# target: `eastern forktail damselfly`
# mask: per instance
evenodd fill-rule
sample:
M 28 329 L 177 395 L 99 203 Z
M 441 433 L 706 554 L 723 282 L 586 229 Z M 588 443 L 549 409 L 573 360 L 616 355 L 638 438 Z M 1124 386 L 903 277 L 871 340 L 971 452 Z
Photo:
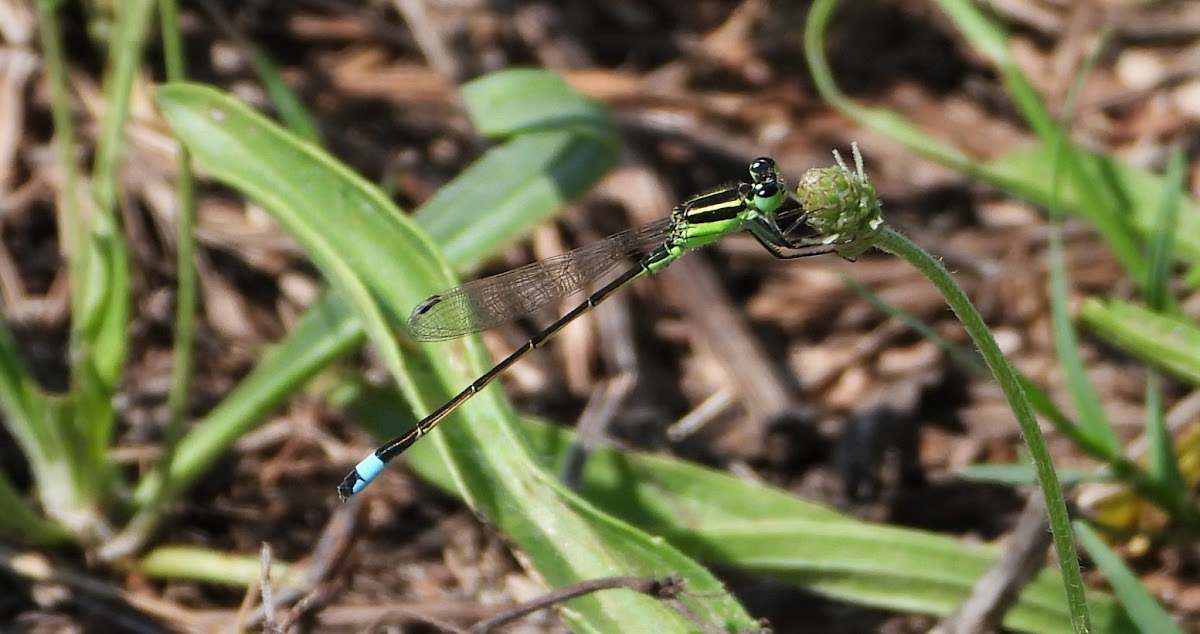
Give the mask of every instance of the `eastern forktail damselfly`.
M 789 238 L 794 229 L 803 226 L 805 212 L 780 212 L 789 192 L 774 160 L 763 157 L 749 163 L 750 181 L 698 196 L 675 207 L 669 217 L 644 226 L 617 233 L 597 243 L 500 274 L 479 279 L 429 297 L 414 309 L 407 326 L 414 339 L 425 341 L 446 340 L 485 330 L 525 317 L 556 300 L 581 290 L 629 257 L 641 259 L 531 339 L 405 433 L 380 446 L 345 477 L 338 490 L 343 499 L 361 491 L 393 460 L 451 413 L 524 356 L 545 343 L 568 324 L 595 307 L 626 284 L 667 267 L 686 252 L 742 231 L 748 231 L 774 258 L 789 259 L 830 252 L 836 248 L 827 241 Z M 779 220 L 789 220 L 786 231 L 780 229 Z

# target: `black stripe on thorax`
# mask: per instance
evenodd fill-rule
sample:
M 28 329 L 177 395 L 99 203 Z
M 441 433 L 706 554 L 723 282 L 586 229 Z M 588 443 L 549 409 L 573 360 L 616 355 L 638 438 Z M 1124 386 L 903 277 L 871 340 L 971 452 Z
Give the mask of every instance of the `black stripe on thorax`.
M 734 189 L 727 189 L 700 196 L 689 201 L 683 215 L 685 221 L 689 223 L 702 224 L 712 222 L 727 221 L 735 218 L 745 205 L 745 194 L 741 191 L 746 187 L 744 186 Z

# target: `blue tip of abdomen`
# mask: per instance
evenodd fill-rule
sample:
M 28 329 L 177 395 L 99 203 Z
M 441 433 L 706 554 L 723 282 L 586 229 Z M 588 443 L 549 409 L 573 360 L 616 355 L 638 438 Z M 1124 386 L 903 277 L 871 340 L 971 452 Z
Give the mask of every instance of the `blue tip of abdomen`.
M 339 494 L 343 499 L 360 492 L 368 486 L 386 467 L 386 463 L 373 453 L 357 464 L 352 472 L 346 477 L 338 488 Z

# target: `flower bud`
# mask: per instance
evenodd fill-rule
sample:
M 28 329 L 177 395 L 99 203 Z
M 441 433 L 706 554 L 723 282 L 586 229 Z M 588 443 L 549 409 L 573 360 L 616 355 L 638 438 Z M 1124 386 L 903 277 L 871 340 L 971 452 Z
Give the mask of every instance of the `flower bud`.
M 852 259 L 870 248 L 883 223 L 880 206 L 874 186 L 864 174 L 862 157 L 856 144 L 852 144 L 852 150 L 857 171 L 851 171 L 835 149 L 834 153 L 838 166 L 810 169 L 802 177 L 797 185 L 796 198 L 806 212 L 805 223 L 815 235 L 814 241 L 833 246 L 835 251 L 844 258 Z

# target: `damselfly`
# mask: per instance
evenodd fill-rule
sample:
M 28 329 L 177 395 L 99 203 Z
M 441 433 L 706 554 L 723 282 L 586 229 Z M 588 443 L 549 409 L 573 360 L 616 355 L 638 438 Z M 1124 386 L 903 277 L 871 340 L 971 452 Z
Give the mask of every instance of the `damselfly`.
M 575 319 L 583 315 L 630 282 L 663 269 L 687 252 L 737 232 L 748 231 L 774 258 L 789 259 L 830 252 L 836 248 L 825 241 L 789 237 L 804 225 L 804 211 L 780 211 L 790 194 L 774 160 L 763 157 L 749 163 L 750 181 L 699 196 L 678 205 L 667 218 L 613 235 L 597 243 L 500 274 L 479 279 L 429 297 L 414 309 L 407 324 L 413 338 L 423 341 L 448 340 L 503 325 L 526 316 L 563 297 L 579 291 L 629 257 L 640 260 L 540 332 L 411 429 L 384 444 L 359 463 L 337 488 L 344 499 L 361 491 L 393 460 L 451 413 L 524 356 L 539 347 Z

